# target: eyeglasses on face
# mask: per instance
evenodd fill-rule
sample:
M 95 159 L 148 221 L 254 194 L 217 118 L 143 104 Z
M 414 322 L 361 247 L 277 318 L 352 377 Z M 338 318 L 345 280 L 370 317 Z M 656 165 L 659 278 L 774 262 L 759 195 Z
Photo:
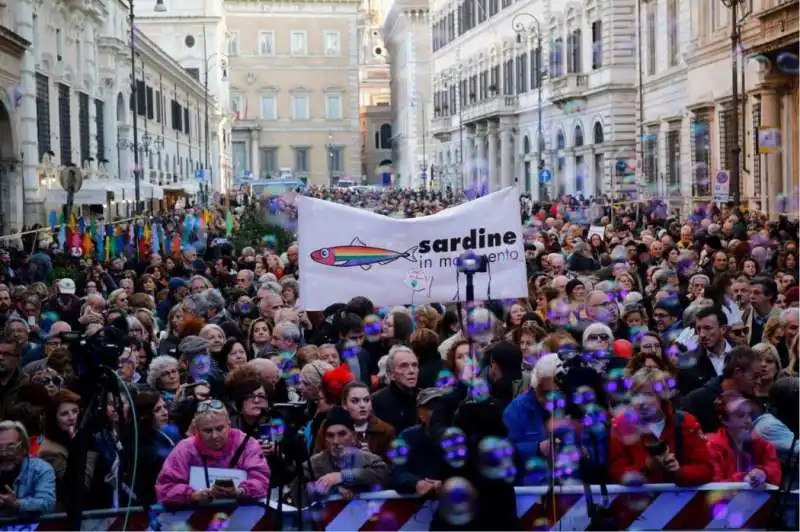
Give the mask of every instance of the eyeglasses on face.
M 11 454 L 15 452 L 21 448 L 22 442 L 15 442 L 17 443 L 10 444 L 0 445 L 0 454 Z
M 63 379 L 58 375 L 50 377 L 40 377 L 35 379 L 35 382 L 43 386 L 47 386 L 52 385 L 59 387 L 63 384 Z
M 602 333 L 598 334 L 592 334 L 588 335 L 587 340 L 588 341 L 597 342 L 599 341 L 603 342 L 607 342 L 611 341 L 609 335 Z
M 210 412 L 216 412 L 225 410 L 225 406 L 221 401 L 216 399 L 200 402 L 197 407 L 197 413 L 200 414 Z
M 251 393 L 246 396 L 246 398 L 255 402 L 265 402 L 267 399 L 267 395 L 263 393 Z

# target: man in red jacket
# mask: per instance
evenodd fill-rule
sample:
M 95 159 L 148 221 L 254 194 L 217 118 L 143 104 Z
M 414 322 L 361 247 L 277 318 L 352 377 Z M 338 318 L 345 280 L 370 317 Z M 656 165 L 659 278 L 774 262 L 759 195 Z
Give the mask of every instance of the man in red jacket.
M 682 485 L 698 485 L 712 481 L 713 471 L 707 446 L 699 423 L 695 417 L 687 413 L 674 411 L 668 399 L 672 392 L 668 386 L 669 375 L 653 368 L 643 368 L 633 375 L 631 389 L 632 407 L 613 418 L 610 437 L 610 476 L 613 483 L 632 484 L 667 482 Z

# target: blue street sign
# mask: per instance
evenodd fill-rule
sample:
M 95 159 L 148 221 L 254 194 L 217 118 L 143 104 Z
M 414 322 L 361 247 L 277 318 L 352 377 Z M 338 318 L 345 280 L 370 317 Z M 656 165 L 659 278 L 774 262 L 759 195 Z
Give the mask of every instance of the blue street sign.
M 626 160 L 620 158 L 617 162 L 616 169 L 617 167 L 617 172 L 621 172 L 619 173 L 625 172 L 627 168 L 627 164 Z
M 197 169 L 194 175 L 196 179 L 201 180 L 205 179 L 205 170 L 203 169 Z
M 539 171 L 539 178 L 540 182 L 546 184 L 550 182 L 552 178 L 552 174 L 550 170 L 545 168 Z

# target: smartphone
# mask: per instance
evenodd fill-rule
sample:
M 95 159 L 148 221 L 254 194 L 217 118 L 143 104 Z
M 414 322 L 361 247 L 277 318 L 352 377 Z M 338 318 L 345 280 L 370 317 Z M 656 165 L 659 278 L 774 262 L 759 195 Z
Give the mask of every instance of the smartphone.
M 649 455 L 653 457 L 657 457 L 662 455 L 667 452 L 667 445 L 665 441 L 661 440 L 658 441 L 645 443 L 645 448 Z
M 27 322 L 30 327 L 31 325 L 31 327 L 36 325 L 36 319 L 34 316 L 30 316 L 27 318 Z
M 272 432 L 269 423 L 260 423 L 259 426 L 259 439 L 262 443 L 267 442 L 272 442 Z
M 236 487 L 232 479 L 228 478 L 222 478 L 220 479 L 216 479 L 214 483 L 214 485 L 221 488 L 226 488 L 228 489 Z

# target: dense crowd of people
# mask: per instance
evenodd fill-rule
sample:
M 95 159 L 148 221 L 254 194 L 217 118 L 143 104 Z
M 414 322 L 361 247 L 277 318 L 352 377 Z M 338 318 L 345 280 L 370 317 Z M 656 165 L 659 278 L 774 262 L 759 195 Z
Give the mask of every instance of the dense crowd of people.
M 324 309 L 306 309 L 301 299 L 297 242 L 278 250 L 269 238 L 238 249 L 226 238 L 225 223 L 207 225 L 208 236 L 165 255 L 134 248 L 110 261 L 71 257 L 74 275 L 58 277 L 52 262 L 65 253 L 42 238 L 33 253 L 8 245 L 0 251 L 0 482 L 0 515 L 29 519 L 70 508 L 79 484 L 85 489 L 84 509 L 160 503 L 184 504 L 222 499 L 256 502 L 272 495 L 295 506 L 387 488 L 424 497 L 463 497 L 465 482 L 478 497 L 465 497 L 469 504 L 440 504 L 434 527 L 518 529 L 513 486 L 592 482 L 636 485 L 661 482 L 692 486 L 714 481 L 746 482 L 755 489 L 795 478 L 798 453 L 798 225 L 784 217 L 773 223 L 759 213 L 700 204 L 683 219 L 657 202 L 639 204 L 565 198 L 544 204 L 521 197 L 529 296 L 518 300 L 386 307 L 358 295 Z M 352 191 L 311 188 L 313 196 L 397 217 L 426 216 L 465 200 L 452 191 Z M 121 333 L 115 382 L 96 412 L 88 412 L 87 355 L 92 339 Z M 274 208 L 290 212 L 293 198 L 286 196 Z M 80 431 L 89 431 L 88 446 L 76 445 Z

